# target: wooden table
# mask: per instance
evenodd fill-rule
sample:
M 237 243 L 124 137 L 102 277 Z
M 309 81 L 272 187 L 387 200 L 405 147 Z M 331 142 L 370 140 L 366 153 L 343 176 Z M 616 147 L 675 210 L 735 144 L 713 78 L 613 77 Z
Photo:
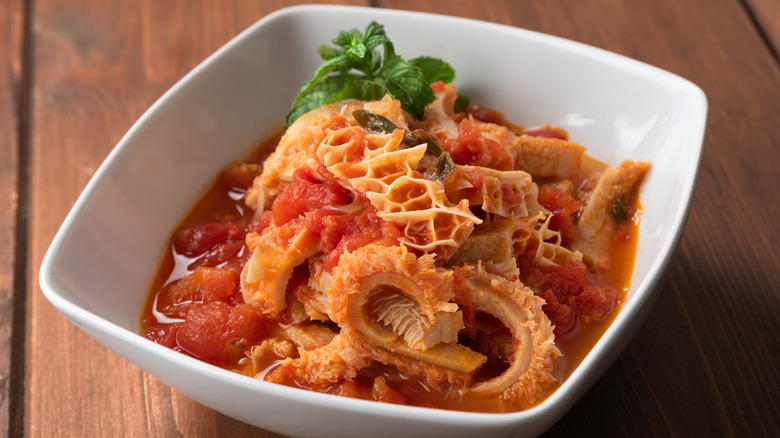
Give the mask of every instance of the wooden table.
M 776 0 L 539 1 L 355 0 L 348 4 L 434 12 L 502 23 L 569 38 L 632 57 L 686 77 L 705 90 L 710 106 L 706 143 L 691 215 L 661 296 L 639 334 L 612 367 L 562 421 L 549 431 L 549 436 L 568 436 L 591 430 L 607 436 L 780 436 L 780 225 L 780 56 L 780 3 Z M 295 1 L 206 0 L 2 0 L 0 10 L 0 134 L 0 431 L 3 436 L 279 436 L 235 421 L 187 399 L 93 341 L 53 309 L 41 293 L 36 277 L 43 255 L 60 224 L 91 176 L 118 140 L 149 105 L 196 64 L 256 20 Z

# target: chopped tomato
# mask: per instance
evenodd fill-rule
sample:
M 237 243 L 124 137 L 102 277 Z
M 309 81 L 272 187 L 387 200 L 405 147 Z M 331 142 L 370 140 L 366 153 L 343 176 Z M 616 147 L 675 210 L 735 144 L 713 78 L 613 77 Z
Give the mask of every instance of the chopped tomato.
M 554 327 L 554 331 L 556 335 L 563 333 L 566 333 L 572 330 L 575 321 L 572 309 L 569 305 L 561 303 L 551 289 L 548 289 L 539 294 L 546 302 L 543 306 L 543 310 L 550 320 Z
M 486 167 L 491 161 L 490 149 L 483 139 L 480 131 L 476 129 L 468 119 L 463 119 L 458 126 L 458 139 L 446 139 L 441 142 L 442 147 L 449 153 L 456 164 L 463 165 L 470 165 Z
M 223 302 L 214 302 L 191 308 L 176 335 L 176 343 L 184 351 L 198 358 L 217 364 L 228 362 L 233 363 L 244 356 L 245 350 L 266 333 L 267 327 L 266 321 L 259 313 L 252 309 L 245 307 L 233 307 Z
M 431 90 L 435 93 L 437 93 L 444 90 L 445 89 L 445 85 L 443 81 L 439 80 L 432 83 L 430 85 Z
M 376 242 L 391 245 L 397 244 L 398 240 L 401 236 L 401 232 L 397 225 L 379 218 L 375 207 L 371 206 L 358 216 L 350 215 L 345 218 L 336 219 L 336 216 L 329 216 L 322 221 L 335 221 L 332 227 L 326 227 L 326 231 L 334 233 L 330 235 L 323 232 L 321 240 L 331 242 L 338 241 L 334 248 L 326 255 L 323 265 L 328 271 L 337 265 L 342 254 L 351 252 L 366 245 Z
M 169 348 L 176 348 L 176 335 L 182 323 L 165 324 L 163 323 L 153 322 L 146 325 L 143 336 L 159 344 Z
M 582 208 L 582 203 L 577 200 L 567 193 L 554 186 L 546 186 L 539 191 L 538 200 L 539 204 L 549 211 L 553 213 L 549 227 L 553 230 L 561 232 L 564 242 L 570 242 L 576 239 L 579 233 L 579 230 L 575 223 L 575 218 L 579 213 Z
M 220 175 L 222 182 L 227 189 L 236 189 L 245 190 L 251 187 L 255 177 L 261 172 L 261 166 L 257 165 L 244 163 L 227 167 Z
M 379 376 L 374 379 L 372 390 L 372 395 L 374 400 L 377 401 L 396 404 L 406 404 L 406 398 L 399 392 L 391 388 L 388 384 L 384 376 Z
M 202 256 L 193 262 L 189 267 L 192 269 L 199 267 L 218 267 L 228 269 L 232 271 L 236 274 L 240 274 L 243 265 L 248 259 L 250 255 L 243 240 L 231 240 L 218 244 Z
M 218 244 L 230 240 L 240 240 L 244 238 L 244 233 L 242 229 L 233 223 L 225 222 L 219 223 L 210 223 L 192 226 L 179 231 L 174 234 L 173 241 L 173 246 L 176 252 L 188 257 L 195 257 L 203 254 Z
M 247 227 L 247 231 L 250 232 L 259 233 L 271 224 L 273 220 L 273 212 L 270 210 L 266 210 L 261 214 L 259 218 L 253 222 Z
M 441 142 L 442 148 L 448 152 L 456 164 L 488 167 L 500 170 L 510 170 L 514 165 L 514 159 L 508 150 L 507 150 L 499 143 L 491 139 L 483 137 L 482 132 L 477 129 L 469 119 L 463 119 L 458 126 L 458 135 L 457 139 L 446 139 Z
M 507 185 L 501 185 L 502 198 L 503 202 L 507 207 L 511 207 L 516 206 L 523 202 L 525 198 L 524 193 L 520 190 L 511 186 Z
M 235 273 L 231 270 L 207 267 L 198 267 L 191 273 L 163 288 L 158 295 L 157 304 L 158 311 L 170 317 L 183 318 L 189 310 L 195 304 L 227 300 L 233 294 L 237 284 Z
M 595 286 L 590 285 L 586 285 L 581 292 L 575 299 L 578 308 L 581 316 L 586 323 L 595 320 L 599 320 L 608 314 L 616 307 L 618 300 L 617 292 L 615 289 Z
M 306 228 L 316 232 L 320 235 L 321 246 L 323 253 L 328 253 L 336 247 L 342 238 L 354 224 L 356 216 L 352 214 L 345 214 L 331 210 L 320 209 L 311 211 L 306 214 Z
M 533 265 L 531 261 L 532 256 L 528 253 L 518 258 L 518 264 L 521 273 L 520 278 L 523 283 L 536 290 L 548 302 L 542 308 L 555 325 L 556 334 L 568 333 L 574 326 L 573 322 L 578 319 L 586 323 L 603 318 L 611 312 L 617 305 L 619 297 L 614 289 L 591 284 L 588 278 L 587 268 L 582 261 L 568 261 L 556 268 L 548 269 L 541 269 Z
M 285 224 L 311 210 L 336 205 L 346 205 L 352 201 L 350 192 L 345 188 L 337 184 L 327 182 L 319 183 L 312 182 L 304 177 L 299 177 L 296 173 L 296 180 L 281 193 L 273 202 L 272 208 L 274 223 L 278 226 Z
M 464 112 L 467 114 L 472 116 L 473 118 L 483 122 L 504 125 L 506 124 L 506 121 L 501 113 L 497 111 L 476 105 L 470 105 Z

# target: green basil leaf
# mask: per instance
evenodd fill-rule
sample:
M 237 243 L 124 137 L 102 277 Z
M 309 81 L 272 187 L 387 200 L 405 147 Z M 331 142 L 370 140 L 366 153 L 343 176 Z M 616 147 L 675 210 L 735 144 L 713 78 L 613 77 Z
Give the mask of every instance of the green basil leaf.
M 435 96 L 422 72 L 410 63 L 396 54 L 389 58 L 385 58 L 384 63 L 377 73 L 376 81 L 385 87 L 391 95 L 400 101 L 403 109 L 417 119 L 422 119 L 426 105 L 434 101 Z
M 628 207 L 626 203 L 625 195 L 622 195 L 615 199 L 612 205 L 612 211 L 613 217 L 616 222 L 621 222 L 626 218 L 628 211 Z
M 434 180 L 442 180 L 455 168 L 455 164 L 452 159 L 449 153 L 443 152 L 438 156 L 436 164 L 436 171 L 434 175 Z
M 343 51 L 333 48 L 325 44 L 319 46 L 317 50 L 320 56 L 326 61 L 336 57 Z
M 366 81 L 361 77 L 349 74 L 343 74 L 339 75 L 326 77 L 315 85 L 305 94 L 298 99 L 287 115 L 284 129 L 286 129 L 300 116 L 323 105 L 346 99 L 353 99 L 368 100 L 372 98 L 373 92 L 372 83 Z
M 427 144 L 426 153 L 435 157 L 439 157 L 444 151 L 441 147 L 437 137 L 429 132 L 419 129 L 406 134 L 404 135 L 403 143 L 409 146 L 416 146 L 424 143 Z
M 338 36 L 332 40 L 333 44 L 339 46 L 346 51 L 350 49 L 349 48 L 361 43 L 361 33 L 356 29 L 352 29 L 348 31 L 340 30 Z
M 362 40 L 367 50 L 372 50 L 380 45 L 391 42 L 385 33 L 384 26 L 373 21 L 366 26 Z
M 396 129 L 400 129 L 395 124 L 385 117 L 379 114 L 373 113 L 366 110 L 354 110 L 352 113 L 359 125 L 367 131 L 373 134 L 391 133 Z
M 445 83 L 449 83 L 453 81 L 455 76 L 455 71 L 450 65 L 441 59 L 423 56 L 410 60 L 409 62 L 420 70 L 428 81 L 431 83 L 441 80 Z
M 286 120 L 286 126 L 290 125 L 298 116 L 322 104 L 329 103 L 348 98 L 367 100 L 377 100 L 388 94 L 400 101 L 403 109 L 417 119 L 421 119 L 424 113 L 424 107 L 436 98 L 430 87 L 431 82 L 439 80 L 450 83 L 454 77 L 452 66 L 441 60 L 429 57 L 419 57 L 409 62 L 395 54 L 394 46 L 387 36 L 382 25 L 372 20 L 362 33 L 356 29 L 346 31 L 342 30 L 332 41 L 336 48 L 323 45 L 316 49 L 325 62 L 305 81 L 294 99 Z M 378 50 L 379 45 L 383 45 L 383 53 Z M 353 73 L 355 69 L 363 75 Z
M 343 52 L 335 57 L 327 60 L 307 79 L 301 87 L 296 97 L 293 102 L 292 107 L 295 107 L 300 99 L 307 93 L 329 73 L 336 70 L 343 69 L 349 69 L 355 63 L 349 54 Z
M 464 110 L 469 106 L 470 102 L 470 98 L 466 96 L 459 93 L 458 94 L 454 103 L 454 112 L 460 112 Z

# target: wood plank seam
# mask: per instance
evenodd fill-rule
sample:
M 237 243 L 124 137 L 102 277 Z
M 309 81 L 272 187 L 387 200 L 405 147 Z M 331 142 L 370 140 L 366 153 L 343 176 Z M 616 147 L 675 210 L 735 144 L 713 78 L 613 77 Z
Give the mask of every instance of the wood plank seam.
M 757 19 L 756 13 L 747 0 L 739 0 L 739 2 L 745 11 L 748 18 L 765 46 L 778 66 L 780 66 L 780 54 L 763 26 L 761 21 Z
M 17 188 L 13 274 L 13 295 L 11 357 L 9 383 L 9 436 L 18 437 L 24 436 L 24 402 L 26 363 L 27 307 L 29 259 L 28 242 L 29 231 L 28 222 L 30 205 L 29 201 L 30 161 L 29 155 L 33 73 L 32 67 L 32 19 L 33 9 L 32 0 L 24 0 L 22 7 L 21 41 L 20 48 L 21 69 L 18 77 L 16 97 L 17 125 Z

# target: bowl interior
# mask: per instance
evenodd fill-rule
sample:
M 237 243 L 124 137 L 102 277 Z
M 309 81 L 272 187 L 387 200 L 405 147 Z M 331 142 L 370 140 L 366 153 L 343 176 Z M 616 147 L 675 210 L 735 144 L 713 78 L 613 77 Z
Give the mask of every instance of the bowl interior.
M 520 125 L 557 124 L 568 130 L 571 138 L 587 147 L 589 155 L 612 165 L 625 158 L 646 158 L 654 163 L 639 195 L 644 209 L 636 265 L 627 304 L 605 337 L 619 337 L 620 326 L 636 313 L 631 306 L 646 301 L 678 239 L 689 206 L 702 143 L 707 104 L 702 91 L 688 81 L 645 64 L 573 42 L 514 28 L 454 18 L 396 11 L 341 7 L 296 7 L 272 13 L 233 40 L 180 81 L 144 114 L 105 160 L 66 219 L 47 254 L 41 270 L 41 286 L 51 302 L 69 318 L 105 342 L 133 342 L 161 361 L 177 361 L 180 355 L 163 353 L 136 335 L 141 307 L 169 234 L 191 204 L 225 164 L 240 158 L 260 141 L 278 129 L 299 86 L 320 63 L 315 47 L 333 38 L 340 29 L 363 28 L 372 18 L 383 24 L 398 53 L 406 57 L 429 55 L 448 60 L 456 70 L 455 84 L 476 103 L 502 111 L 508 119 Z M 609 339 L 590 354 L 597 356 L 611 345 Z M 580 367 L 589 367 L 588 358 Z

